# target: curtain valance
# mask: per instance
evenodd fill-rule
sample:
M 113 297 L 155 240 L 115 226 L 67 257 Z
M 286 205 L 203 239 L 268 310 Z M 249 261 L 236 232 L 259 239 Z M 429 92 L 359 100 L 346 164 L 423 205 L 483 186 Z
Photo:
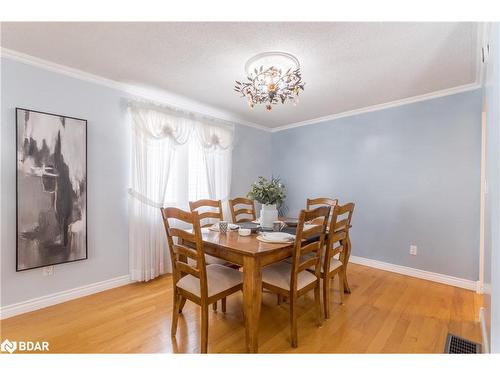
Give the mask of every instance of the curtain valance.
M 226 124 L 213 119 L 198 118 L 199 116 L 145 103 L 135 102 L 129 104 L 132 121 L 133 130 L 138 133 L 137 136 L 143 136 L 149 140 L 162 140 L 169 139 L 177 145 L 183 145 L 193 137 L 198 137 L 203 148 L 217 150 L 225 150 L 232 149 L 234 136 L 234 125 Z

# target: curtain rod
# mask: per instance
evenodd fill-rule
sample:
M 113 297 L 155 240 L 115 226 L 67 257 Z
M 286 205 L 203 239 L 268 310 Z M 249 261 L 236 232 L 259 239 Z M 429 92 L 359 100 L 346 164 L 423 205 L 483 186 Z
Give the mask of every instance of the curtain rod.
M 183 116 L 191 119 L 200 120 L 204 120 L 217 123 L 234 128 L 234 123 L 227 120 L 225 120 L 215 117 L 199 112 L 187 110 L 182 108 L 167 104 L 147 99 L 149 100 L 139 98 L 135 98 L 131 99 L 128 99 L 127 102 L 128 107 L 139 106 L 150 109 L 164 112 L 168 114 L 179 114 Z

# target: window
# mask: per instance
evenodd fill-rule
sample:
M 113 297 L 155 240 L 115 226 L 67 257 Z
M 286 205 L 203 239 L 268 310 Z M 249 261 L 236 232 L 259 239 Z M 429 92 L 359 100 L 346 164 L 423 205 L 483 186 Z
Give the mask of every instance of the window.
M 180 208 L 187 209 L 187 202 L 209 197 L 207 171 L 203 149 L 197 137 L 192 137 L 186 144 L 177 146 L 172 158 L 168 181 L 165 204 L 176 206 Z

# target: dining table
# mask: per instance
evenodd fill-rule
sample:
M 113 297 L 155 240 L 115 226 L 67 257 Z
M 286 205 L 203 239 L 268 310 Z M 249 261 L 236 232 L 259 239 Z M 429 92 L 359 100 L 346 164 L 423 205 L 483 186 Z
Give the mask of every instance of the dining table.
M 282 243 L 275 243 L 263 242 L 258 239 L 259 232 L 245 236 L 239 235 L 237 230 L 231 230 L 224 233 L 206 228 L 201 229 L 205 254 L 212 256 L 242 267 L 243 275 L 243 305 L 245 325 L 246 349 L 248 353 L 258 353 L 258 338 L 259 324 L 262 300 L 262 268 L 269 265 L 286 259 L 292 255 L 294 242 Z M 295 235 L 296 227 L 287 227 L 281 230 Z M 191 246 L 195 245 L 183 241 L 185 245 Z

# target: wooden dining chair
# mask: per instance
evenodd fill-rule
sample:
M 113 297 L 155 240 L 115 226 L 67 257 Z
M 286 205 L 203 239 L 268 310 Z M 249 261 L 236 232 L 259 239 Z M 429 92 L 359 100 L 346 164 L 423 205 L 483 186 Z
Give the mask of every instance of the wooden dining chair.
M 256 213 L 254 201 L 250 199 L 242 197 L 231 199 L 229 201 L 229 205 L 232 217 L 232 222 L 236 224 L 236 223 L 249 222 L 256 220 Z
M 306 208 L 307 210 L 311 210 L 319 206 L 329 206 L 331 207 L 330 216 L 328 223 L 329 225 L 333 211 L 333 207 L 337 205 L 338 203 L 338 199 L 324 198 L 308 198 L 306 202 Z
M 189 205 L 191 212 L 195 211 L 199 212 L 200 224 L 202 228 L 213 226 L 213 222 L 210 222 L 210 219 L 216 219 L 220 221 L 224 221 L 223 215 L 222 202 L 219 200 L 202 199 L 195 201 L 190 201 Z M 200 222 L 204 221 L 204 223 Z
M 201 228 L 205 228 L 210 227 L 214 224 L 210 219 L 216 219 L 219 221 L 224 221 L 222 206 L 222 202 L 219 200 L 215 200 L 203 199 L 196 201 L 190 201 L 189 205 L 191 212 L 196 212 L 199 214 L 200 224 Z M 227 262 L 218 258 L 208 255 L 205 256 L 207 264 L 226 264 Z M 216 305 L 214 305 L 214 309 L 216 309 Z
M 329 216 L 330 207 L 326 206 L 310 210 L 301 210 L 297 227 L 292 260 L 291 264 L 285 261 L 268 266 L 262 269 L 262 287 L 289 300 L 290 304 L 291 347 L 297 347 L 298 343 L 297 332 L 297 299 L 309 291 L 314 290 L 317 324 L 322 325 L 322 316 L 320 296 L 320 268 L 321 252 L 324 244 L 327 221 Z M 315 269 L 315 273 L 307 272 L 311 267 Z M 310 225 L 304 224 L 313 220 L 315 224 Z
M 222 299 L 222 311 L 226 311 L 226 297 L 242 289 L 242 274 L 236 270 L 218 264 L 206 265 L 202 240 L 199 216 L 197 212 L 188 212 L 175 208 L 162 208 L 161 211 L 168 242 L 172 264 L 173 280 L 173 308 L 171 332 L 172 337 L 176 335 L 178 318 L 187 299 L 201 306 L 201 320 L 200 349 L 201 353 L 207 353 L 208 341 L 208 306 Z M 192 232 L 170 226 L 169 219 L 178 220 L 192 226 Z M 196 245 L 192 248 L 183 245 L 182 240 Z M 187 259 L 191 259 L 195 263 L 188 263 Z
M 348 262 L 350 255 L 350 247 L 349 230 L 355 203 L 349 203 L 341 206 L 339 205 L 334 206 L 327 236 L 325 250 L 322 256 L 320 276 L 323 282 L 323 297 L 324 315 L 327 320 L 330 316 L 330 286 L 337 274 L 339 278 L 339 282 L 340 300 L 342 305 L 344 298 L 344 289 L 347 284 L 346 271 Z M 309 271 L 316 273 L 315 269 L 310 266 Z
M 327 225 L 327 229 L 331 220 L 331 216 L 333 211 L 333 207 L 337 205 L 338 203 L 338 199 L 324 198 L 308 198 L 306 201 L 306 208 L 307 210 L 311 210 L 318 207 L 331 207 L 330 212 L 330 214 Z M 291 263 L 292 263 L 292 257 L 286 258 L 286 262 Z M 282 299 L 278 294 L 278 304 L 280 304 L 282 300 Z M 319 220 L 321 221 L 321 217 Z M 314 219 L 312 222 L 314 223 Z
M 190 201 L 189 205 L 191 212 L 197 212 L 199 216 L 201 228 L 205 228 L 210 227 L 214 224 L 212 219 L 215 219 L 219 221 L 223 221 L 224 219 L 223 213 L 222 204 L 221 200 L 200 199 L 202 200 Z M 205 259 L 207 264 L 217 264 L 234 267 L 235 269 L 240 268 L 233 265 L 219 258 L 214 257 L 210 255 L 205 255 Z M 216 311 L 217 309 L 217 301 L 213 305 L 213 310 Z
M 330 206 L 332 207 L 338 204 L 338 199 L 324 198 L 308 198 L 306 202 L 306 208 L 307 210 L 311 210 L 316 207 L 313 206 Z M 330 212 L 331 216 L 332 212 Z
M 350 229 L 353 225 L 351 223 L 355 204 L 352 202 L 339 207 L 338 215 L 345 218 L 340 220 L 338 218 L 336 219 L 338 222 L 334 230 L 340 230 L 344 229 L 347 233 L 346 232 L 346 237 L 343 243 L 344 252 L 340 254 L 340 259 L 343 263 L 344 285 L 344 291 L 348 293 L 352 293 L 351 292 L 347 278 L 347 268 L 352 248 L 350 236 Z

